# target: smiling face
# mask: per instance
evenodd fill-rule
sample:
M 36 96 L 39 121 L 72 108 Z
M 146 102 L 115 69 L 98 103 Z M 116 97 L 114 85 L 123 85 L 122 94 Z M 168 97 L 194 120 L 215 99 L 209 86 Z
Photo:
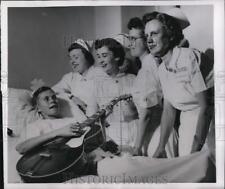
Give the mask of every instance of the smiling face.
M 130 46 L 130 52 L 133 57 L 139 57 L 145 53 L 147 47 L 146 46 L 145 39 L 144 41 L 143 33 L 141 29 L 131 28 L 131 30 L 129 30 Z
M 70 51 L 69 54 L 70 61 L 69 61 L 73 71 L 82 74 L 87 70 L 88 70 L 89 66 L 89 65 L 81 49 L 74 49 Z
M 103 46 L 100 48 L 96 49 L 96 56 L 98 63 L 108 75 L 114 75 L 118 73 L 119 69 L 118 63 L 119 59 L 120 58 L 114 57 L 113 52 L 109 50 L 107 46 Z
M 47 90 L 40 93 L 37 98 L 36 105 L 39 112 L 46 118 L 54 118 L 58 116 L 59 110 L 58 102 L 55 92 L 51 90 Z
M 150 52 L 153 56 L 160 57 L 164 56 L 168 51 L 169 49 L 169 42 L 170 40 L 163 27 L 163 25 L 159 20 L 155 19 L 152 20 L 146 23 L 145 30 L 145 32 L 147 43 L 148 48 Z

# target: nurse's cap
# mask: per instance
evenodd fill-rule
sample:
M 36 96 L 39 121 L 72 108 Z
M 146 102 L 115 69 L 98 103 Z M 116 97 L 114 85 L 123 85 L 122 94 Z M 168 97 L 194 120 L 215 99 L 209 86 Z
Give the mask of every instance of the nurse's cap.
M 90 52 L 91 48 L 90 50 L 90 46 L 89 43 L 85 41 L 82 39 L 78 39 L 75 41 L 73 42 L 79 45 L 89 52 Z
M 170 9 L 164 10 L 158 11 L 158 12 L 166 14 L 174 18 L 178 21 L 180 25 L 182 30 L 186 28 L 190 25 L 190 23 L 188 19 L 185 14 L 184 14 L 180 8 L 175 7 Z
M 119 33 L 121 34 L 118 34 L 112 38 L 114 39 L 118 42 L 125 48 L 129 48 L 130 46 L 130 42 L 128 34 L 123 33 Z

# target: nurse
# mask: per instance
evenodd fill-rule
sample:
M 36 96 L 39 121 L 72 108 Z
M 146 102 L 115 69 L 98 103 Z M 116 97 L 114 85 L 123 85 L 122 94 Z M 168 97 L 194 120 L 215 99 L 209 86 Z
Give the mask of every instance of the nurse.
M 201 60 L 197 58 L 196 53 L 193 49 L 187 48 L 181 48 L 177 46 L 183 38 L 182 30 L 188 26 L 189 24 L 188 20 L 179 8 L 174 8 L 166 13 L 154 12 L 144 15 L 143 20 L 145 24 L 145 33 L 147 41 L 147 44 L 151 54 L 161 60 L 161 63 L 159 67 L 159 76 L 164 97 L 163 108 L 163 112 L 161 120 L 161 132 L 159 144 L 155 152 L 154 156 L 159 158 L 166 157 L 165 147 L 173 127 L 177 110 L 181 111 L 180 116 L 179 137 L 178 141 L 179 149 L 179 155 L 182 156 L 201 150 L 205 142 L 209 126 L 209 119 L 208 104 L 206 98 L 206 93 L 207 87 L 199 68 L 200 62 Z
M 136 17 L 130 19 L 128 23 L 129 34 L 130 44 L 130 55 L 140 60 L 140 64 L 141 69 L 138 71 L 137 76 L 134 81 L 134 84 L 132 92 L 133 98 L 138 111 L 139 117 L 138 128 L 137 132 L 136 139 L 133 151 L 133 155 L 137 155 L 152 156 L 155 149 L 159 140 L 161 113 L 162 115 L 162 93 L 158 75 L 158 68 L 159 64 L 155 58 L 149 53 L 146 42 L 144 32 L 144 24 L 140 18 Z M 172 144 L 172 136 L 171 139 L 171 143 L 166 146 L 168 157 L 175 157 L 174 153 L 172 149 L 173 145 Z
M 69 61 L 72 71 L 64 75 L 60 81 L 52 87 L 56 94 L 60 94 L 66 96 L 66 98 L 68 98 L 74 103 L 79 106 L 79 107 L 86 115 L 87 104 L 88 106 L 87 102 L 89 101 L 90 95 L 88 92 L 93 85 L 92 81 L 97 77 L 101 79 L 101 78 L 104 74 L 104 72 L 96 66 L 93 66 L 94 62 L 94 59 L 91 53 L 91 49 L 88 43 L 81 39 L 79 39 L 72 43 L 68 49 Z
M 135 75 L 125 73 L 121 73 L 119 67 L 124 63 L 125 53 L 122 45 L 114 39 L 110 38 L 105 38 L 100 40 L 95 41 L 95 45 L 96 53 L 97 60 L 106 74 L 104 78 L 102 79 L 95 80 L 93 90 L 92 101 L 88 104 L 92 104 L 91 107 L 94 112 L 98 110 L 98 108 L 103 108 L 107 104 L 113 99 L 122 95 L 126 94 L 130 94 L 133 86 Z M 113 112 L 107 117 L 106 134 L 108 137 L 107 141 L 112 141 L 118 145 L 118 152 L 125 152 L 125 151 L 130 153 L 134 144 L 136 133 L 136 122 L 137 116 L 129 114 L 131 106 L 134 110 L 135 107 L 132 101 L 122 101 L 113 108 Z

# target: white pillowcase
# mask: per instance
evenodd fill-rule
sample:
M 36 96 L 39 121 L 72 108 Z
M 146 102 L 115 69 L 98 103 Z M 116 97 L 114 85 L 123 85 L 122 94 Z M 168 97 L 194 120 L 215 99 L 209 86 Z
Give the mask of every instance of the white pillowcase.
M 30 90 L 22 89 L 9 88 L 8 91 L 8 128 L 12 129 L 14 134 L 17 136 L 19 136 L 22 129 L 28 125 L 26 124 L 28 124 L 36 120 L 41 118 L 36 109 L 32 106 L 31 101 L 31 92 Z M 75 117 L 79 119 L 77 120 L 84 120 L 85 115 L 83 113 L 72 101 L 62 95 L 59 95 L 58 98 L 59 99 L 60 113 L 62 117 Z
M 23 89 L 8 88 L 8 128 L 12 129 L 14 134 L 18 136 L 23 128 L 29 122 L 38 119 L 38 115 L 36 111 L 33 108 L 31 104 L 31 91 Z

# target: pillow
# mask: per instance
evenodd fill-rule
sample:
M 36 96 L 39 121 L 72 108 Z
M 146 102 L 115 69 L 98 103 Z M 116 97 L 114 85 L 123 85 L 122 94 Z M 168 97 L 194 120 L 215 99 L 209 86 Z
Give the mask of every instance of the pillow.
M 30 113 L 29 116 L 30 114 L 29 120 L 30 120 L 32 116 L 32 120 L 33 118 L 34 120 L 37 115 L 31 104 L 31 91 L 25 89 L 21 89 L 9 88 L 8 91 L 8 127 L 14 131 L 12 132 L 16 135 L 19 135 L 24 125 L 25 119 L 27 114 Z
M 30 90 L 22 89 L 9 88 L 8 91 L 8 128 L 12 129 L 14 134 L 14 135 L 19 136 L 22 129 L 28 124 L 38 119 L 41 119 L 41 117 L 35 108 L 32 106 L 31 101 L 31 92 Z M 62 117 L 75 117 L 79 120 L 84 120 L 85 116 L 81 110 L 70 100 L 62 95 L 58 96 L 59 101 L 60 113 Z

